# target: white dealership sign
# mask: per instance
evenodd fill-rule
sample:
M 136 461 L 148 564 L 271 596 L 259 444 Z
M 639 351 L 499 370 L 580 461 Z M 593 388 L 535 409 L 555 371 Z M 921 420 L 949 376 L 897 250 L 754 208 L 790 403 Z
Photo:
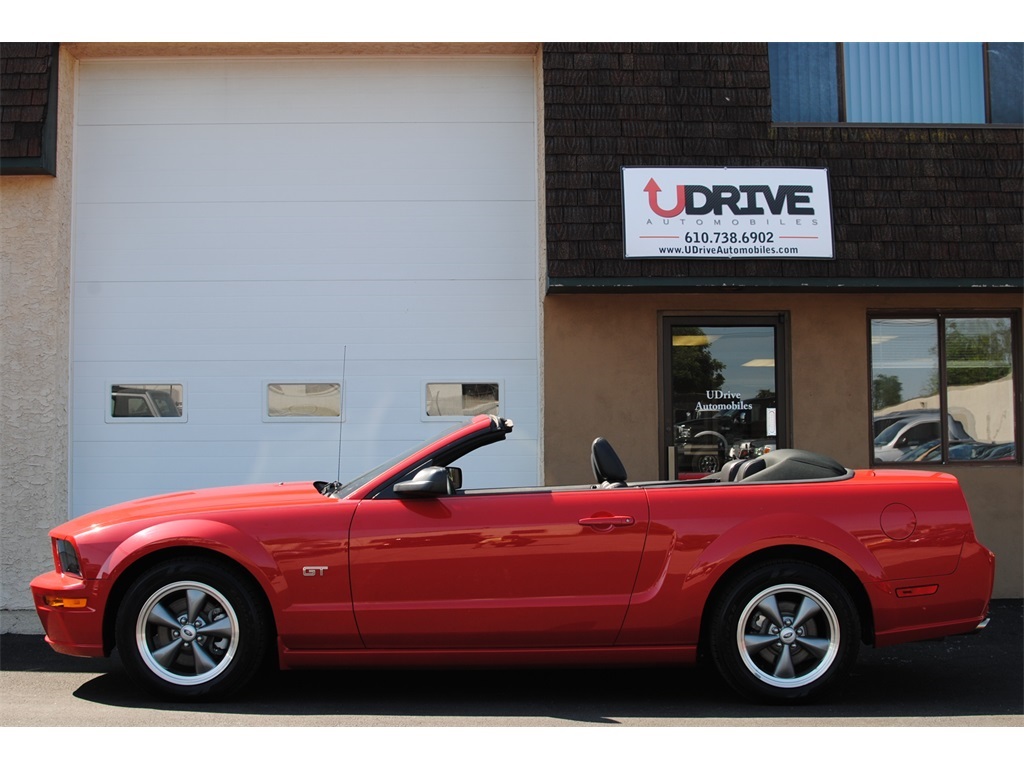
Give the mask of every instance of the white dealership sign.
M 622 174 L 625 258 L 692 258 L 715 259 L 746 258 L 801 258 L 830 259 L 834 257 L 830 195 L 827 169 L 785 168 L 623 167 Z

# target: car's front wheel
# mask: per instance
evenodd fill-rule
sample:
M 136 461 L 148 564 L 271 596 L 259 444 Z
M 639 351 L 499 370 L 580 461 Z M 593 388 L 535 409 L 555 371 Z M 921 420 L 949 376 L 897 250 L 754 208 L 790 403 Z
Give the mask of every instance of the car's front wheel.
M 820 693 L 844 675 L 856 661 L 860 640 L 860 623 L 856 608 L 844 586 L 826 571 L 810 564 L 794 561 L 778 561 L 759 566 L 735 579 L 725 590 L 712 613 L 709 636 L 711 656 L 724 679 L 740 693 L 756 699 L 774 701 L 789 701 L 809 698 Z
M 148 690 L 164 698 L 189 699 L 223 698 L 239 691 L 262 666 L 270 645 L 266 613 L 259 595 L 249 581 L 232 569 L 204 559 L 184 558 L 159 564 L 136 580 L 126 593 L 117 615 L 116 641 L 124 666 L 133 679 Z

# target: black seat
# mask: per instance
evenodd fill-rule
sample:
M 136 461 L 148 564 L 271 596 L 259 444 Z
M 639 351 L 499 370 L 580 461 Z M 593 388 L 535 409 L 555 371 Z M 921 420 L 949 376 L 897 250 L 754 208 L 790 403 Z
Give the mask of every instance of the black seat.
M 722 482 L 731 482 L 735 480 L 741 465 L 745 463 L 746 459 L 736 459 L 728 461 L 724 464 L 718 474 L 714 476 Z
M 823 455 L 796 449 L 780 449 L 750 461 L 757 462 L 748 468 L 743 467 L 735 480 L 748 480 L 755 482 L 799 481 L 848 478 L 853 474 L 836 460 Z
M 761 457 L 746 459 L 737 469 L 734 480 L 741 481 L 749 478 L 767 467 L 765 459 Z
M 592 444 L 592 465 L 595 478 L 601 488 L 626 487 L 627 473 L 621 461 L 608 441 L 602 437 L 597 437 Z

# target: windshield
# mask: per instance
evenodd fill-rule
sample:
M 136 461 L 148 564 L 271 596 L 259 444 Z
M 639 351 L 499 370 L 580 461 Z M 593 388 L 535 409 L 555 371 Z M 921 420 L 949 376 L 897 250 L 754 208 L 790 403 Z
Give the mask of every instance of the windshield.
M 879 433 L 874 442 L 874 446 L 882 446 L 886 445 L 892 441 L 909 421 L 909 419 L 904 419 L 891 425 Z
M 366 472 L 337 486 L 332 484 L 329 491 L 332 495 L 341 496 L 361 486 L 389 468 L 401 463 L 423 449 L 446 436 L 464 428 L 466 423 L 458 423 L 450 428 L 418 444 L 396 457 L 391 458 Z

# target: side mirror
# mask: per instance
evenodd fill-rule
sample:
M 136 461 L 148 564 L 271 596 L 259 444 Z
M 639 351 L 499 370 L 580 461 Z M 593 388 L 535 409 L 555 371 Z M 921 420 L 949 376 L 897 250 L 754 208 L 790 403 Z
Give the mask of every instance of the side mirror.
M 462 488 L 463 478 L 461 469 L 457 467 L 448 467 L 447 470 L 450 490 L 449 491 L 450 493 L 458 490 Z
M 453 489 L 448 468 L 432 466 L 418 471 L 411 480 L 403 481 L 396 484 L 393 489 L 396 494 L 404 496 L 419 497 L 430 497 L 448 495 Z M 459 479 L 461 484 L 461 472 Z

